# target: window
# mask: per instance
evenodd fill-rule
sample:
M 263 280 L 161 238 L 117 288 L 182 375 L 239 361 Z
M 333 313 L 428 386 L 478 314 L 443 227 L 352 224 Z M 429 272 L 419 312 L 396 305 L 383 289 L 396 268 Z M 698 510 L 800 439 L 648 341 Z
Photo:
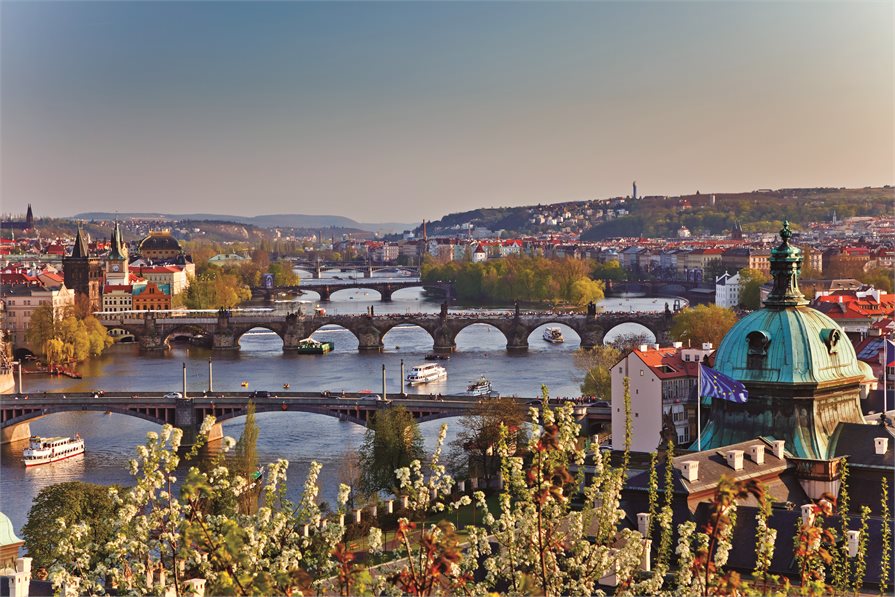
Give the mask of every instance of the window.
M 644 376 L 644 371 L 642 368 L 640 371 L 640 376 Z
M 767 358 L 768 350 L 771 339 L 768 333 L 762 330 L 756 330 L 747 334 L 746 338 L 748 346 L 747 351 L 747 362 L 746 364 L 748 369 L 763 369 Z

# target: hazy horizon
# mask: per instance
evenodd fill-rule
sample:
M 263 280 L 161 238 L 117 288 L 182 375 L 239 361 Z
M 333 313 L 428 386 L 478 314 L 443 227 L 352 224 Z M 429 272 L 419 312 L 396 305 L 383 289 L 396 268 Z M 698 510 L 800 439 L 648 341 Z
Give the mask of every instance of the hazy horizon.
M 344 216 L 360 222 L 416 222 L 474 208 L 561 202 L 630 194 L 633 179 L 642 195 L 752 191 L 757 188 L 882 186 L 893 183 L 893 5 L 888 2 L 828 3 L 664 3 L 228 2 L 3 2 L 0 6 L 0 211 L 21 213 L 30 202 L 38 217 L 93 211 L 204 213 L 245 216 L 284 213 Z

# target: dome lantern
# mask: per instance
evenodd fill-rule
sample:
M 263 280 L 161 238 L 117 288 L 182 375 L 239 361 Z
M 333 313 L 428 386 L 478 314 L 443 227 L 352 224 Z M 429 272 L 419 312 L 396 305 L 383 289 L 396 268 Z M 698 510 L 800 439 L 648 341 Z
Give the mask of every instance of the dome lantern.
M 771 251 L 770 260 L 770 267 L 773 280 L 773 287 L 764 303 L 765 307 L 780 308 L 803 306 L 809 304 L 800 290 L 798 283 L 802 261 L 802 254 L 800 249 L 788 243 L 792 233 L 789 223 L 786 219 L 780 232 L 782 243 Z

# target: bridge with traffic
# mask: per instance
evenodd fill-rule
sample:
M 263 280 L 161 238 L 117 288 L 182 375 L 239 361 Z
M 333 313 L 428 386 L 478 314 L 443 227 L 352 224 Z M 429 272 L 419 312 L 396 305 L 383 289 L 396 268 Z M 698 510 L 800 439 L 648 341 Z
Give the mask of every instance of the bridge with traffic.
M 194 443 L 205 416 L 215 416 L 216 426 L 209 434 L 210 440 L 222 437 L 221 422 L 245 415 L 250 399 L 255 405 L 256 412 L 301 413 L 319 414 L 366 426 L 377 412 L 401 404 L 420 422 L 465 415 L 483 398 L 465 395 L 439 396 L 398 395 L 384 397 L 364 393 L 296 392 L 285 391 L 259 398 L 247 392 L 217 392 L 183 396 L 160 392 L 112 393 L 41 393 L 26 395 L 0 395 L 0 418 L 3 444 L 27 439 L 31 434 L 29 423 L 44 416 L 65 412 L 98 411 L 136 417 L 161 425 L 170 424 L 183 430 L 185 445 Z M 574 406 L 576 416 L 582 424 L 583 433 L 590 434 L 604 429 L 611 419 L 610 407 L 582 404 Z M 541 405 L 538 398 L 511 397 L 522 405 Z
M 525 312 L 520 311 L 463 313 L 449 312 L 445 303 L 440 313 L 431 314 L 333 315 L 278 314 L 272 311 L 238 311 L 220 310 L 215 314 L 206 311 L 130 312 L 119 313 L 101 312 L 96 316 L 104 326 L 118 335 L 131 335 L 145 351 L 163 350 L 169 347 L 168 340 L 177 335 L 193 335 L 211 338 L 210 346 L 216 350 L 238 350 L 241 336 L 256 327 L 274 331 L 282 340 L 284 352 L 299 350 L 301 342 L 325 326 L 338 326 L 351 332 L 358 340 L 358 349 L 362 351 L 380 351 L 383 347 L 383 337 L 396 326 L 416 326 L 425 330 L 433 339 L 433 351 L 450 353 L 455 350 L 457 334 L 470 325 L 483 324 L 496 328 L 506 337 L 508 350 L 527 350 L 529 337 L 536 328 L 548 324 L 565 324 L 579 335 L 581 348 L 589 349 L 601 344 L 606 333 L 618 325 L 629 323 L 639 324 L 652 332 L 658 342 L 667 342 L 673 313 L 668 308 L 663 312 L 597 312 L 594 305 L 590 305 L 586 313 Z
M 317 292 L 320 301 L 329 301 L 332 294 L 340 290 L 350 289 L 355 290 L 371 290 L 379 293 L 381 302 L 390 302 L 395 291 L 407 288 L 421 288 L 438 291 L 449 301 L 452 297 L 453 285 L 449 282 L 424 282 L 419 278 L 410 277 L 408 278 L 388 278 L 384 279 L 370 278 L 361 279 L 351 278 L 347 280 L 329 278 L 302 280 L 300 284 L 295 286 L 258 287 L 252 288 L 253 297 L 263 298 L 268 301 L 272 300 L 276 294 L 281 293 L 303 294 L 308 291 Z

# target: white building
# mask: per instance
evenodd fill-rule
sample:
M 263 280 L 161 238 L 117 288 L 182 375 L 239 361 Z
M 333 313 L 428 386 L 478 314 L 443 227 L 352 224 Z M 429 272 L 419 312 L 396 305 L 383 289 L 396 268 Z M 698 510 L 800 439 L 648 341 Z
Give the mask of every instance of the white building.
M 703 344 L 701 348 L 684 348 L 681 343 L 674 343 L 673 347 L 659 348 L 658 344 L 642 345 L 613 366 L 611 373 L 612 386 L 611 395 L 611 416 L 612 446 L 614 450 L 624 450 L 625 431 L 624 379 L 628 377 L 631 405 L 632 451 L 648 453 L 657 449 L 660 445 L 664 417 L 668 414 L 674 425 L 678 444 L 686 445 L 695 440 L 697 427 L 695 388 L 697 384 L 698 363 L 714 351 L 710 343 Z
M 739 273 L 732 275 L 726 272 L 724 274 L 716 278 L 716 288 L 715 301 L 716 305 L 727 308 L 735 308 L 739 303 L 742 286 L 740 282 L 740 277 Z
M 27 339 L 27 331 L 30 326 L 31 317 L 36 309 L 43 305 L 50 305 L 53 310 L 54 318 L 61 319 L 68 310 L 74 307 L 75 297 L 74 292 L 63 285 L 56 289 L 50 289 L 36 285 L 12 285 L 3 287 L 3 299 L 5 303 L 7 326 L 10 338 L 16 347 L 28 347 L 35 350 L 39 347 L 31 347 Z

